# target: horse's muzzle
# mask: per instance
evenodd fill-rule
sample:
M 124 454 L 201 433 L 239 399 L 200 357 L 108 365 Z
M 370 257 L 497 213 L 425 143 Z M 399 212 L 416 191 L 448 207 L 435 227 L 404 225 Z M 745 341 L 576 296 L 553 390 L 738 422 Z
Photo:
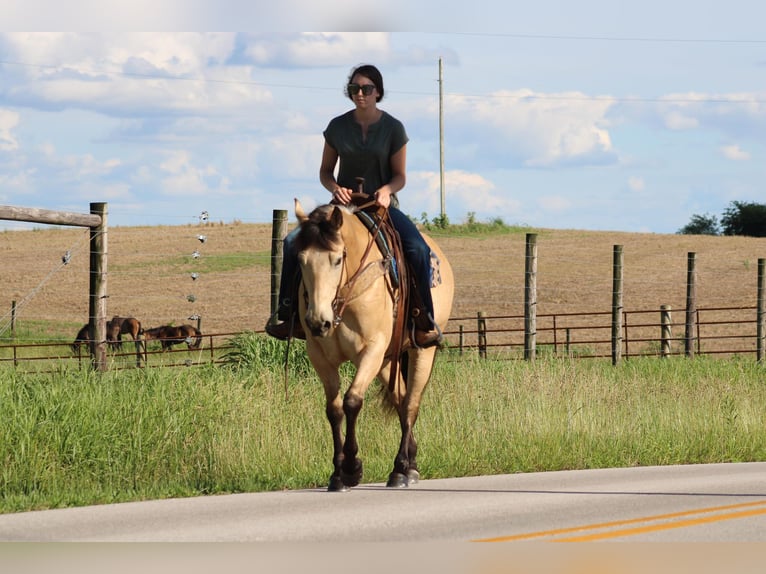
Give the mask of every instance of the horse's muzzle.
M 307 317 L 306 322 L 309 332 L 315 337 L 324 337 L 328 335 L 332 326 L 332 322 L 328 320 L 316 319 L 311 319 Z

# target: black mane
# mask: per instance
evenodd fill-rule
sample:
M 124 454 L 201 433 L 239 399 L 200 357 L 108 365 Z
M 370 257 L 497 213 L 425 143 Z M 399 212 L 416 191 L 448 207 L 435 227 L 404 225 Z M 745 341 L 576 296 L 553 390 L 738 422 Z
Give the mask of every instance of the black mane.
M 329 251 L 337 247 L 341 240 L 339 227 L 334 222 L 332 216 L 333 211 L 337 206 L 328 204 L 317 207 L 308 215 L 308 219 L 300 224 L 300 229 L 296 239 L 296 247 L 297 251 L 302 251 L 310 247 L 314 247 L 322 250 Z

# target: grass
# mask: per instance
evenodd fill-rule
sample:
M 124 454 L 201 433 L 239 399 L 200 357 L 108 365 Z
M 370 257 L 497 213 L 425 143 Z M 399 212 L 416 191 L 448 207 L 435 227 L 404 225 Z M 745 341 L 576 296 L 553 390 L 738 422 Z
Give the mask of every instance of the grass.
M 474 212 L 469 212 L 464 222 L 459 224 L 450 223 L 446 216 L 437 216 L 429 220 L 427 215 L 424 211 L 421 215 L 420 225 L 431 235 L 443 237 L 476 237 L 526 233 L 531 231 L 530 227 L 517 225 L 507 225 L 499 216 L 484 222 L 477 221 Z
M 283 345 L 251 333 L 234 342 L 227 366 L 207 366 L 190 369 L 135 369 L 102 373 L 64 369 L 52 375 L 22 375 L 6 372 L 0 382 L 0 461 L 0 512 L 195 495 L 325 486 L 331 470 L 331 444 L 321 385 L 296 348 L 298 360 L 291 360 L 286 393 L 282 369 Z M 467 359 L 446 351 L 439 356 L 416 429 L 423 478 L 590 468 L 766 460 L 766 387 L 762 384 L 764 367 L 749 360 L 637 358 L 613 367 L 607 360 L 578 361 L 545 357 L 534 362 Z M 380 389 L 373 384 L 360 417 L 359 438 L 366 482 L 384 482 L 390 470 L 398 441 L 398 423 L 390 413 L 378 407 Z

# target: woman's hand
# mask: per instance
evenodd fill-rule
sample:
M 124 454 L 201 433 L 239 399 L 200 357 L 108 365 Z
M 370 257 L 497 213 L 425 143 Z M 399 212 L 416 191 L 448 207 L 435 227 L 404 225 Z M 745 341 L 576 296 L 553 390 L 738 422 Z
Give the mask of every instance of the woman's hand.
M 375 194 L 375 201 L 377 205 L 385 208 L 389 208 L 391 201 L 391 195 L 390 190 L 386 185 L 377 190 Z
M 352 190 L 348 188 L 342 187 L 338 185 L 333 189 L 332 196 L 333 197 L 332 202 L 343 205 L 347 205 L 351 202 L 351 198 Z

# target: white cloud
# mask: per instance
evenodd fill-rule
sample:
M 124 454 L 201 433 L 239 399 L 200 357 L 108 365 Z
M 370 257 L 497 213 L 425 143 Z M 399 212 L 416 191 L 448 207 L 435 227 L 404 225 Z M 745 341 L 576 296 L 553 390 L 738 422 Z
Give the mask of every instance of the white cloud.
M 521 204 L 519 200 L 498 190 L 493 183 L 480 174 L 459 170 L 449 170 L 444 173 L 445 201 L 447 211 L 453 213 L 475 212 L 483 217 L 501 214 L 508 214 L 518 212 Z M 424 212 L 430 215 L 438 214 L 441 209 L 441 185 L 439 172 L 418 172 L 408 174 L 408 184 L 400 199 L 403 210 L 411 214 Z
M 664 118 L 665 126 L 671 130 L 689 130 L 697 128 L 699 125 L 698 119 L 689 116 L 675 110 L 667 113 Z
M 545 167 L 563 163 L 601 163 L 613 153 L 606 115 L 613 103 L 609 98 L 594 99 L 577 92 L 550 94 L 537 93 L 530 90 L 499 91 L 486 98 L 472 98 L 464 96 L 450 96 L 445 105 L 452 122 L 459 123 L 461 132 L 468 131 L 470 140 L 482 142 L 477 154 L 504 155 L 506 164 L 510 156 L 526 166 Z M 481 131 L 482 137 L 475 137 Z
M 631 191 L 638 192 L 645 190 L 645 182 L 643 178 L 636 176 L 631 176 L 628 180 L 628 187 Z
M 19 114 L 9 110 L 0 108 L 0 151 L 13 151 L 18 149 L 19 145 L 17 140 L 13 133 L 13 129 L 19 124 Z
M 317 66 L 337 66 L 338 62 L 374 60 L 378 62 L 388 60 L 391 53 L 390 32 L 342 32 L 340 33 L 307 33 L 273 36 L 255 36 L 250 38 L 245 52 L 252 61 L 258 65 Z
M 188 152 L 184 151 L 176 151 L 168 154 L 166 159 L 158 167 L 168 175 L 162 178 L 162 193 L 173 196 L 197 196 L 204 195 L 213 191 L 225 191 L 229 184 L 227 177 L 222 177 L 214 166 L 210 165 L 199 167 L 194 164 Z
M 725 146 L 721 146 L 720 149 L 721 152 L 724 157 L 730 160 L 737 161 L 746 161 L 751 159 L 751 154 L 743 150 L 737 145 L 729 145 Z
M 271 92 L 253 82 L 249 67 L 224 65 L 235 49 L 236 35 L 231 33 L 158 33 L 82 34 L 66 33 L 10 33 L 1 36 L 6 57 L 24 64 L 16 67 L 19 80 L 11 92 L 19 101 L 36 102 L 41 106 L 51 104 L 90 109 L 98 108 L 122 115 L 127 111 L 146 108 L 155 109 L 205 110 L 206 114 L 271 101 Z

